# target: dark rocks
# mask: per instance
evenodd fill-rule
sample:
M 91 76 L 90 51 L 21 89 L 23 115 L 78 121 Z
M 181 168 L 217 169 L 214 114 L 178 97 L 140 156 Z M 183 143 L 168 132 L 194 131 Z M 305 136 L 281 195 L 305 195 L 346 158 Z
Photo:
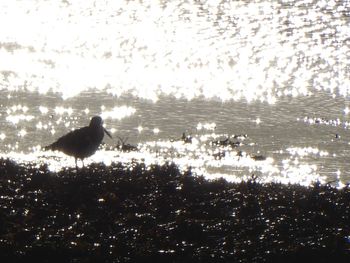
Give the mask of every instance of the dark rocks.
M 350 258 L 350 191 L 348 187 L 338 190 L 327 185 L 316 184 L 308 188 L 297 185 L 285 185 L 273 183 L 263 185 L 256 182 L 253 176 L 251 181 L 234 184 L 221 179 L 210 182 L 201 177 L 192 176 L 190 172 L 182 173 L 172 164 L 147 167 L 142 164 L 134 164 L 127 168 L 120 164 L 113 164 L 108 167 L 102 164 L 94 164 L 81 170 L 67 169 L 58 173 L 52 173 L 44 166 L 37 168 L 20 165 L 8 160 L 0 160 L 0 254 L 2 262 L 190 262 L 294 262 L 307 260 L 311 262 L 349 262 Z

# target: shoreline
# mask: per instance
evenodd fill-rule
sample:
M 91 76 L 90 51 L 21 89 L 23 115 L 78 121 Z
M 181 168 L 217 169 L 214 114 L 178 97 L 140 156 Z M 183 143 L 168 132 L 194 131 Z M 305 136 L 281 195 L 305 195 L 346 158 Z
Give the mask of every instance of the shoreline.
M 350 188 L 337 189 L 327 185 L 315 184 L 310 187 L 289 184 L 285 185 L 277 183 L 259 184 L 253 179 L 247 182 L 231 183 L 221 179 L 209 181 L 202 177 L 192 176 L 190 171 L 182 173 L 174 164 L 146 166 L 137 162 L 129 169 L 120 164 L 105 165 L 96 163 L 78 171 L 72 168 L 56 173 L 50 172 L 44 165 L 38 168 L 21 165 L 7 159 L 0 159 L 0 255 L 4 262 L 26 262 L 30 261 L 43 262 L 144 262 L 148 260 L 155 262 L 294 262 L 301 260 L 324 262 L 350 262 Z

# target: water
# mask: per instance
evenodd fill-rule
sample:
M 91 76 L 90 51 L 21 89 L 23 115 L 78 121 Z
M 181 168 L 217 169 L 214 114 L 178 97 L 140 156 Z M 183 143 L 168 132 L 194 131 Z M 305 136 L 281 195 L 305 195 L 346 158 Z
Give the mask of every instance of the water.
M 57 170 L 66 165 L 74 165 L 74 160 L 61 154 L 43 152 L 41 148 L 72 129 L 86 125 L 92 116 L 98 114 L 104 117 L 106 128 L 114 134 L 115 140 L 105 139 L 106 147 L 87 160 L 104 162 L 137 160 L 148 163 L 174 161 L 185 169 L 190 166 L 193 171 L 211 178 L 222 176 L 230 180 L 246 179 L 254 174 L 262 181 L 277 181 L 306 184 L 318 180 L 340 186 L 350 181 L 349 149 L 350 33 L 350 1 L 158 1 L 53 1 L 31 1 L 1 1 L 0 6 L 0 82 L 1 98 L 0 125 L 1 155 L 22 162 L 48 163 L 50 169 Z M 138 152 L 123 152 L 110 149 L 117 143 L 117 137 L 140 148 Z M 228 139 L 242 144 L 234 148 L 216 143 Z M 192 143 L 186 143 L 180 138 L 183 132 L 192 136 Z M 246 135 L 235 139 L 233 135 Z

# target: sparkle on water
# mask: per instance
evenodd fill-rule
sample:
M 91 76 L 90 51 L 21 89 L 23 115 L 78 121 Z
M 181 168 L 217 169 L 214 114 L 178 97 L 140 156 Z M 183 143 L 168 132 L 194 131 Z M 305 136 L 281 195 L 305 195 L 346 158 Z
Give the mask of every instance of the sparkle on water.
M 200 1 L 193 3 L 180 1 L 162 2 L 107 1 L 85 0 L 81 1 L 57 1 L 53 3 L 45 1 L 26 2 L 8 1 L 0 3 L 0 23 L 7 26 L 0 27 L 0 68 L 3 77 L 2 86 L 10 90 L 22 89 L 44 93 L 49 91 L 60 92 L 64 98 L 76 96 L 81 92 L 91 88 L 105 90 L 116 97 L 126 93 L 157 102 L 160 94 L 191 99 L 201 96 L 208 98 L 218 98 L 224 101 L 231 100 L 263 101 L 273 104 L 281 96 L 305 96 L 321 90 L 336 92 L 346 97 L 350 91 L 348 55 L 350 29 L 348 25 L 349 9 L 348 1 L 211 1 Z
M 209 179 L 213 179 L 223 177 L 230 181 L 238 182 L 242 180 L 247 180 L 251 178 L 251 174 L 256 174 L 260 182 L 269 182 L 274 181 L 285 183 L 299 183 L 303 185 L 309 185 L 316 181 L 325 182 L 325 178 L 319 174 L 315 165 L 310 165 L 306 162 L 303 162 L 303 158 L 308 155 L 327 155 L 327 153 L 311 148 L 293 148 L 287 149 L 295 159 L 285 159 L 279 164 L 271 157 L 264 158 L 260 160 L 255 159 L 256 155 L 233 148 L 230 146 L 214 146 L 214 142 L 223 138 L 227 138 L 226 134 L 220 135 L 210 132 L 210 128 L 216 125 L 213 123 L 197 124 L 197 127 L 209 127 L 203 134 L 191 137 L 191 143 L 186 142 L 182 139 L 165 141 L 161 140 L 142 143 L 138 144 L 138 151 L 123 152 L 116 150 L 110 150 L 102 149 L 90 158 L 85 159 L 84 164 L 88 165 L 93 162 L 102 162 L 109 166 L 112 162 L 121 162 L 132 167 L 132 163 L 136 161 L 145 163 L 146 165 L 157 164 L 163 164 L 170 161 L 175 163 L 184 171 L 189 169 L 196 174 L 204 175 Z M 42 152 L 40 145 L 33 148 L 33 154 L 27 154 L 14 151 L 9 154 L 15 159 L 25 163 L 47 163 L 50 170 L 54 171 L 58 171 L 65 167 L 74 167 L 75 163 L 73 158 L 59 152 Z M 241 135 L 242 142 L 249 139 Z M 252 150 L 247 142 L 247 151 Z M 339 179 L 339 186 L 346 186 L 341 183 Z M 50 160 L 49 164 L 47 161 L 48 157 Z
M 273 106 L 285 98 L 296 98 L 311 97 L 321 91 L 336 97 L 348 98 L 350 94 L 349 41 L 349 1 L 320 0 L 236 1 L 209 0 L 197 1 L 116 1 L 112 0 L 50 1 L 31 1 L 1 1 L 0 6 L 0 23 L 7 26 L 0 27 L 0 90 L 8 92 L 7 98 L 3 97 L 0 102 L 2 109 L 0 116 L 9 128 L 0 128 L 0 139 L 7 156 L 26 162 L 50 159 L 50 169 L 55 170 L 74 165 L 74 159 L 58 153 L 43 153 L 40 145 L 24 148 L 18 141 L 27 140 L 27 144 L 41 132 L 42 142 L 49 142 L 81 123 L 81 119 L 89 120 L 92 115 L 100 114 L 109 128 L 113 122 L 134 118 L 139 112 L 135 107 L 116 103 L 96 109 L 95 105 L 83 105 L 82 109 L 63 103 L 92 90 L 116 99 L 129 95 L 156 103 L 166 96 L 190 101 L 198 98 L 229 103 L 244 101 L 249 104 L 260 103 Z M 86 160 L 86 164 L 92 161 L 101 161 L 105 162 L 138 160 L 147 163 L 174 161 L 184 169 L 188 168 L 212 178 L 223 175 L 230 180 L 247 179 L 253 172 L 262 181 L 298 182 L 306 185 L 315 180 L 326 181 L 319 166 L 309 160 L 334 156 L 334 152 L 325 150 L 317 145 L 290 145 L 276 149 L 263 158 L 264 148 L 248 138 L 238 150 L 219 145 L 213 146 L 210 142 L 230 135 L 217 132 L 216 119 L 206 122 L 194 120 L 197 125 L 189 144 L 182 140 L 165 140 L 162 136 L 167 128 L 144 120 L 133 127 L 136 136 L 146 136 L 138 145 L 139 151 L 125 153 L 116 151 L 102 150 Z M 7 104 L 20 92 L 50 96 L 57 93 L 64 100 L 52 105 L 39 102 L 33 106 Z M 316 116 L 299 116 L 297 121 L 311 126 L 320 125 L 348 128 L 350 122 L 339 119 L 326 119 Z M 259 129 L 269 121 L 258 113 L 249 119 L 250 124 Z M 122 126 L 112 126 L 111 133 L 120 134 Z M 336 169 L 336 175 L 340 187 L 342 171 Z M 345 105 L 342 114 L 349 115 L 349 105 Z M 116 141 L 106 141 L 112 146 Z M 340 135 L 336 134 L 334 138 L 339 139 Z
M 101 115 L 102 118 L 105 119 L 115 119 L 120 120 L 127 117 L 132 116 L 137 111 L 134 108 L 126 106 L 123 106 L 119 107 L 115 107 L 110 111 L 104 111 Z

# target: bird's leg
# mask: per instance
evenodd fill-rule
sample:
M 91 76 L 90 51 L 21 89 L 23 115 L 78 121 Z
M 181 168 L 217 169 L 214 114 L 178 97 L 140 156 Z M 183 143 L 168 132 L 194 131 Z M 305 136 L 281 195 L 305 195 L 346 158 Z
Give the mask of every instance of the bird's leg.
M 77 171 L 78 171 L 77 158 L 75 158 L 75 162 Z

